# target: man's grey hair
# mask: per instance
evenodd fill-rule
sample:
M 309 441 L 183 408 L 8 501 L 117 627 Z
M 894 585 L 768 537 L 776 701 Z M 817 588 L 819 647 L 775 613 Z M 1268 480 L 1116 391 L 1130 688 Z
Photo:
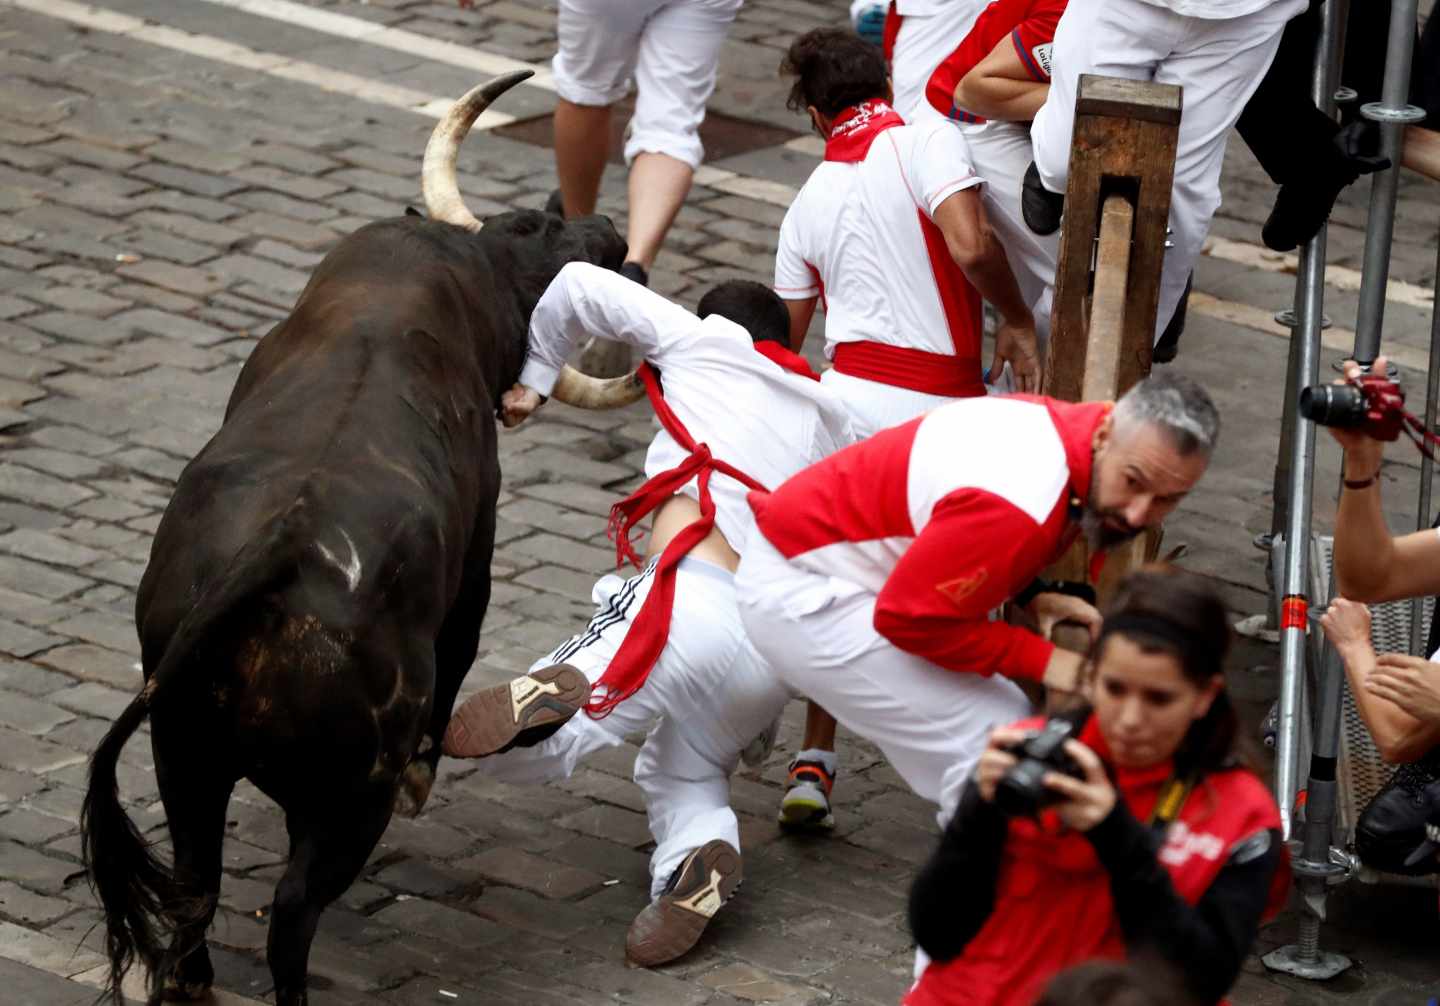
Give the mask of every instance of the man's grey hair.
M 1113 411 L 1114 428 L 1117 433 L 1144 425 L 1153 425 L 1166 432 L 1182 455 L 1190 455 L 1198 451 L 1210 455 L 1217 441 L 1220 423 L 1218 412 L 1209 394 L 1193 379 L 1168 371 L 1146 377 L 1135 385 L 1120 398 Z

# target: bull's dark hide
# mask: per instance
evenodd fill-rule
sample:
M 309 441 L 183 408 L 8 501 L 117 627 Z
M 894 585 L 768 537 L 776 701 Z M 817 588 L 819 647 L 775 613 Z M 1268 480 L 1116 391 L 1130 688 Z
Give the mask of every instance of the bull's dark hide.
M 479 233 L 409 216 L 369 225 L 341 242 L 319 265 L 290 316 L 261 340 L 238 378 L 221 429 L 184 470 L 156 535 L 136 604 L 146 686 L 97 748 L 85 810 L 85 838 L 92 876 L 107 911 L 112 962 L 119 973 L 137 956 L 156 976 L 151 994 L 198 994 L 214 977 L 203 939 L 219 892 L 226 804 L 237 779 L 248 778 L 284 809 L 291 840 L 290 863 L 275 892 L 268 950 L 279 1005 L 304 1003 L 306 959 L 318 916 L 358 875 L 395 809 L 417 811 L 429 792 L 456 692 L 475 655 L 488 596 L 499 474 L 494 413 L 500 393 L 519 377 L 530 312 L 559 267 L 572 259 L 618 267 L 625 245 L 603 217 L 574 221 L 531 210 L 492 218 Z M 149 714 L 158 781 L 176 853 L 173 872 L 152 857 L 117 801 L 114 770 L 120 748 Z

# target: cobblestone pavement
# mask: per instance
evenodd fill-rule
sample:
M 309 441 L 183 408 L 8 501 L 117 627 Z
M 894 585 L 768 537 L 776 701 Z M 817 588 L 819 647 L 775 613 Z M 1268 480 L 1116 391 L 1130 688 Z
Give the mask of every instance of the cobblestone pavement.
M 96 8 L 55 0 L 0 0 L 0 655 L 0 975 L 11 1002 L 78 1004 L 92 993 L 54 975 L 95 983 L 102 935 L 79 865 L 77 824 L 87 753 L 140 684 L 131 600 L 173 478 L 218 425 L 223 401 L 254 340 L 289 307 L 311 267 L 341 234 L 418 202 L 418 164 L 436 103 L 517 60 L 543 63 L 553 49 L 553 3 L 479 2 L 473 11 L 423 0 L 291 4 L 275 0 L 107 0 Z M 845 737 L 836 835 L 806 842 L 782 837 L 771 822 L 802 717 L 793 705 L 771 762 L 734 780 L 749 883 L 692 956 L 653 973 L 623 967 L 623 930 L 645 901 L 648 832 L 631 773 L 633 745 L 595 759 L 564 784 L 529 791 L 486 782 L 449 762 L 421 819 L 394 822 L 362 879 L 323 918 L 311 964 L 316 1003 L 896 1003 L 912 958 L 902 904 L 912 870 L 933 843 L 932 814 L 866 744 Z M 1186 563 L 1221 582 L 1237 614 L 1261 610 L 1265 575 L 1249 539 L 1267 527 L 1286 344 L 1264 319 L 1289 301 L 1293 267 L 1254 248 L 1272 192 L 1239 144 L 1233 144 L 1213 254 L 1202 262 L 1180 367 L 1206 381 L 1222 401 L 1227 431 L 1215 468 L 1170 525 L 1169 541 L 1189 544 Z M 504 680 L 581 623 L 592 578 L 610 565 L 601 516 L 618 491 L 634 485 L 652 423 L 643 411 L 588 415 L 554 405 L 531 429 L 502 439 L 504 476 L 494 596 L 469 688 Z M 707 166 L 654 272 L 655 286 L 690 304 L 709 283 L 735 275 L 767 279 L 785 197 L 817 161 L 774 73 L 782 47 L 797 29 L 844 20 L 840 1 L 751 0 L 726 48 L 716 111 L 795 130 L 796 139 Z M 1348 887 L 1326 936 L 1361 966 L 1322 988 L 1268 976 L 1252 961 L 1234 1003 L 1423 1002 L 1437 979 L 1434 891 Z M 263 999 L 270 983 L 262 961 L 268 903 L 286 848 L 282 821 L 255 789 L 242 784 L 230 809 L 223 905 L 214 934 L 220 988 Z M 1404 179 L 1386 337 L 1410 366 L 1424 366 L 1440 204 L 1433 184 Z M 463 152 L 462 187 L 477 214 L 541 204 L 555 180 L 547 149 L 478 133 Z M 122 756 L 122 792 L 134 817 L 159 841 L 164 834 L 147 743 L 133 741 Z M 1253 713 L 1276 694 L 1273 650 L 1248 643 L 1236 659 L 1235 690 Z M 1347 194 L 1332 232 L 1332 261 L 1358 268 L 1367 189 Z M 1398 449 L 1387 472 L 1387 501 L 1397 522 L 1414 521 L 1415 459 Z M 550 110 L 544 74 L 503 100 L 496 110 L 520 119 Z M 1328 303 L 1338 330 L 1353 326 L 1355 294 L 1337 273 Z M 1322 437 L 1320 487 L 1334 485 L 1335 455 Z M 621 212 L 622 175 L 609 176 L 603 209 Z M 1265 933 L 1267 946 L 1290 936 L 1290 917 Z M 1330 491 L 1322 488 L 1317 519 L 1328 520 Z

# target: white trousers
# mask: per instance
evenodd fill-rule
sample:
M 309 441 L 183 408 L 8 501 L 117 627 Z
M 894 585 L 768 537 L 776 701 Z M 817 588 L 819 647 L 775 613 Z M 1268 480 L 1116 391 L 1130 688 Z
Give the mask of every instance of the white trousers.
M 742 621 L 752 642 L 786 685 L 825 707 L 842 725 L 877 745 L 915 794 L 940 806 L 937 821 L 949 820 L 963 785 L 992 728 L 1023 719 L 1031 707 L 1020 688 L 1008 679 L 946 670 L 894 646 L 874 630 L 875 594 L 858 585 L 803 570 L 785 558 L 758 532 L 748 544 L 736 578 Z
M 1157 339 L 1172 317 L 1222 198 L 1219 183 L 1227 135 L 1272 62 L 1285 23 L 1306 7 L 1306 0 L 1278 0 L 1250 14 L 1222 20 L 1183 16 L 1143 0 L 1070 0 L 1054 37 L 1051 89 L 1032 126 L 1034 159 L 1045 188 L 1064 193 L 1068 174 L 1078 76 L 1088 73 L 1178 85 L 1184 89 L 1170 215 L 1171 243 L 1163 262 L 1156 332 Z
M 838 395 L 850 416 L 856 439 L 866 438 L 882 430 L 908 421 L 933 408 L 954 400 L 945 396 L 939 396 L 843 374 L 831 368 L 822 373 L 820 382 Z
M 704 155 L 698 132 L 707 102 L 714 90 L 720 49 L 743 0 L 559 0 L 558 51 L 551 64 L 558 96 L 577 105 L 607 106 L 625 98 L 633 75 L 637 92 L 634 115 L 627 129 L 624 157 L 627 165 L 641 152 L 663 153 L 698 168 Z
M 984 123 L 959 125 L 969 147 L 973 166 L 984 182 L 980 189 L 982 203 L 991 226 L 1004 248 L 1022 296 L 1034 315 L 1042 362 L 1048 339 L 1059 235 L 1038 236 L 1026 226 L 1021 215 L 1020 198 L 1022 179 L 1033 157 L 1028 123 L 990 121 Z
M 990 0 L 952 0 L 941 12 L 924 15 L 906 15 L 902 19 L 894 46 L 891 63 L 891 76 L 894 98 L 892 107 L 908 122 L 913 123 L 932 116 L 943 118 L 942 114 L 931 107 L 925 97 L 925 89 L 931 76 L 942 61 L 956 49 L 973 27 L 979 14 Z
M 482 773 L 509 783 L 536 783 L 570 776 L 585 755 L 622 743 L 627 733 L 649 731 L 635 764 L 634 779 L 643 792 L 655 848 L 650 864 L 652 898 L 662 891 L 670 875 L 690 851 L 717 837 L 740 849 L 738 822 L 729 804 L 729 780 L 742 750 L 777 718 L 792 695 L 751 646 L 738 617 L 734 579 L 728 569 L 688 557 L 678 567 L 670 638 L 642 688 L 599 721 L 582 712 L 542 743 L 476 761 Z M 597 582 L 593 595 L 597 608 L 586 630 L 535 662 L 531 670 L 564 662 L 576 667 L 593 682 L 601 677 L 630 627 L 653 582 L 654 563 L 627 580 L 612 574 Z

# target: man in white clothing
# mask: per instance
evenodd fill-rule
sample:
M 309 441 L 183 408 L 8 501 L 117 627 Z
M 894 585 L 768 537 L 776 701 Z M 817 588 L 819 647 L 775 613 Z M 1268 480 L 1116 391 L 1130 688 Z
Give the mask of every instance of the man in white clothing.
M 889 104 L 885 66 L 873 48 L 849 32 L 819 28 L 801 35 L 790 46 L 781 70 L 796 77 L 788 102 L 792 110 L 805 110 L 826 142 L 825 159 L 803 186 L 783 219 L 776 258 L 775 287 L 791 313 L 791 349 L 799 349 L 818 303 L 826 310 L 826 354 L 835 364 L 823 377 L 852 410 L 857 436 L 863 438 L 949 400 L 985 394 L 981 356 L 981 296 L 1002 313 L 991 372 L 1009 362 L 1022 391 L 1038 390 L 1039 368 L 1033 317 L 1019 290 L 1003 249 L 992 233 L 979 196 L 981 180 L 971 167 L 963 138 L 938 116 L 921 125 L 907 125 Z
M 634 113 L 625 134 L 623 156 L 629 169 L 627 239 L 629 251 L 621 272 L 644 285 L 663 241 L 690 188 L 694 172 L 704 157 L 698 131 L 715 84 L 720 51 L 743 0 L 558 0 L 558 51 L 551 64 L 557 100 L 553 124 L 560 198 L 548 207 L 571 217 L 593 214 L 610 148 L 612 108 L 626 96 L 633 76 L 636 93 Z
M 659 965 L 686 953 L 741 879 L 738 822 L 730 807 L 728 780 L 743 750 L 774 723 L 791 694 L 757 654 L 740 625 L 733 574 L 754 530 L 746 493 L 780 482 L 851 441 L 848 415 L 799 357 L 785 349 L 789 321 L 779 299 L 762 285 L 732 280 L 706 294 L 696 315 L 611 272 L 586 266 L 563 269 L 536 306 L 530 329 L 530 355 L 517 386 L 502 398 L 506 425 L 521 422 L 554 390 L 567 356 L 583 338 L 599 335 L 628 344 L 646 359 L 639 372 L 662 426 L 646 456 L 647 483 L 612 510 L 611 528 L 621 554 L 634 557 L 628 526 L 654 510 L 648 556 L 641 572 L 627 580 L 608 575 L 595 586 L 596 613 L 585 630 L 537 661 L 529 675 L 473 695 L 453 716 L 443 747 L 453 756 L 486 757 L 480 768 L 500 780 L 523 784 L 568 776 L 585 755 L 619 743 L 634 730 L 649 730 L 635 767 L 657 846 L 651 860 L 652 902 L 638 915 L 627 936 L 627 957 L 641 966 Z
M 1052 51 L 1053 66 L 1050 92 L 1031 125 L 1034 163 L 1025 176 L 1022 206 L 1027 224 L 1040 235 L 1057 230 L 1067 180 L 1079 75 L 1096 74 L 1180 85 L 1183 89 L 1183 109 L 1179 130 L 1170 216 L 1171 244 L 1163 261 L 1156 330 L 1157 338 L 1165 330 L 1179 304 L 1221 198 L 1219 183 L 1227 136 L 1273 60 L 1285 23 L 1305 8 L 1307 0 L 1070 0 L 1057 28 Z
M 927 105 L 958 125 L 969 149 L 973 166 L 985 183 L 980 190 L 989 221 L 1004 245 L 1022 295 L 1033 311 L 1042 359 L 1048 338 L 1059 235 L 1039 236 L 1028 228 L 1021 217 L 1019 182 L 1033 158 L 1029 124 L 1048 93 L 1053 35 L 1067 0 L 995 0 L 982 11 L 963 40 L 938 66 L 926 86 Z

